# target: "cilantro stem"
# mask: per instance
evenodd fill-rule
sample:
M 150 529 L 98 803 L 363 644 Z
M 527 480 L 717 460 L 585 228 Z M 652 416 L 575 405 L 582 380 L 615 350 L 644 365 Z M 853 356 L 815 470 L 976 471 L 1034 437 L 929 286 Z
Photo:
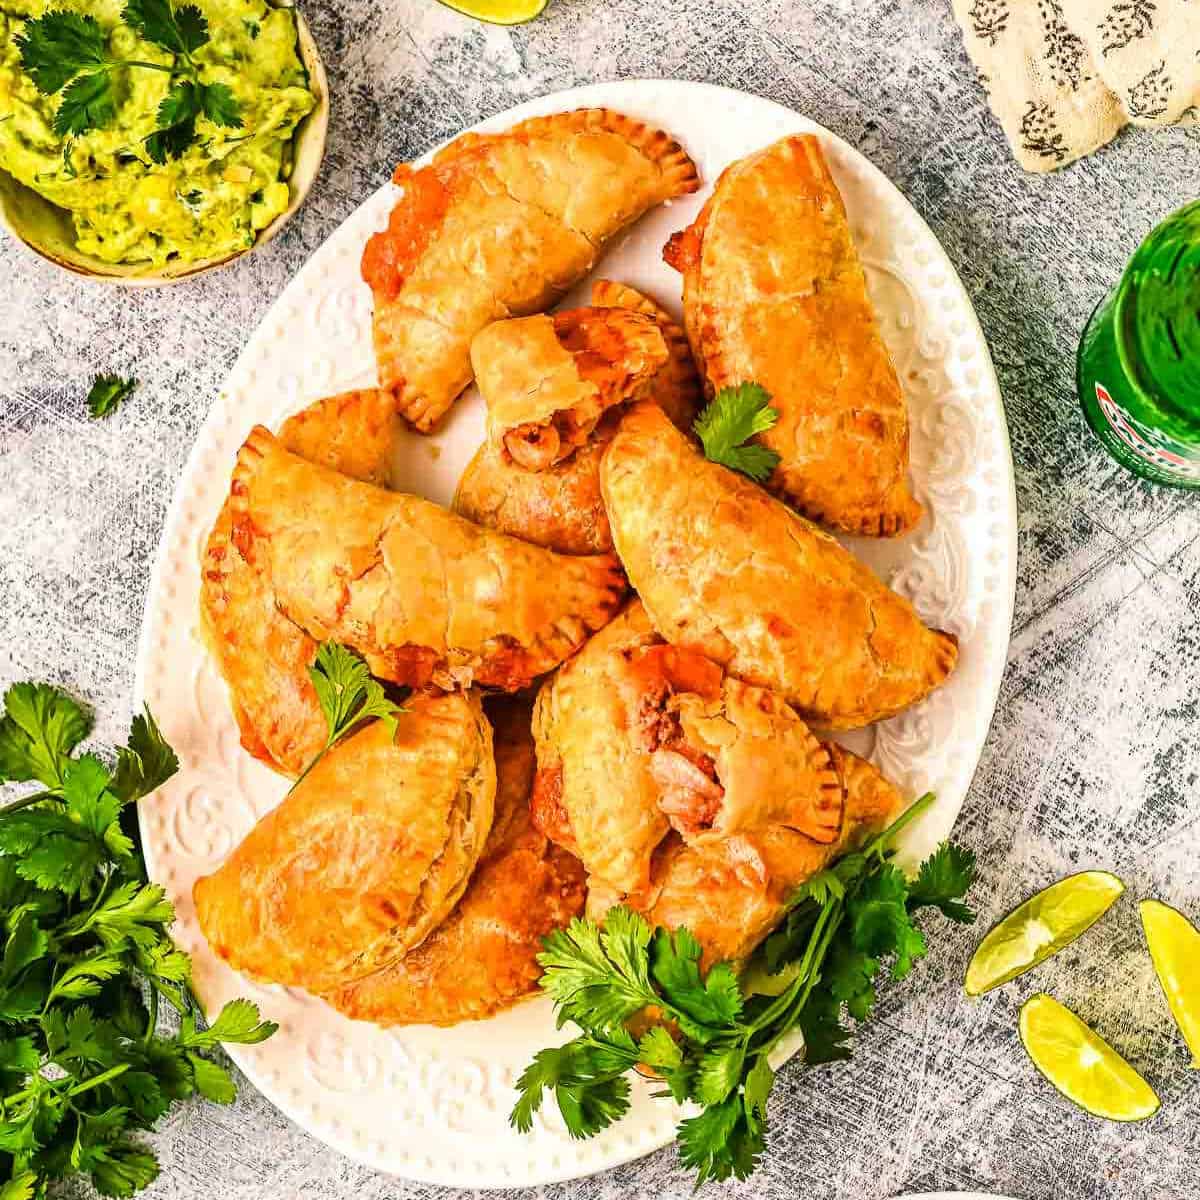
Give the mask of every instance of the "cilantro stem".
M 102 1085 L 123 1074 L 130 1069 L 132 1063 L 123 1063 L 83 1082 L 68 1090 L 66 1094 L 69 1097 L 75 1097 L 89 1090 Z
M 934 793 L 928 792 L 915 801 L 888 827 L 869 841 L 861 852 L 865 855 L 879 853 L 888 847 L 904 828 L 925 812 L 935 799 Z
M 111 60 L 107 65 L 111 67 L 134 67 L 152 70 L 170 74 L 176 73 L 176 65 L 166 65 L 153 63 L 141 60 Z
M 0 818 L 50 799 L 62 801 L 62 796 L 53 791 L 43 791 L 22 798 L 0 807 Z
M 143 1044 L 148 1044 L 157 1028 L 159 1007 L 159 992 L 154 988 L 150 988 L 150 1001 L 147 1025 L 143 1040 Z

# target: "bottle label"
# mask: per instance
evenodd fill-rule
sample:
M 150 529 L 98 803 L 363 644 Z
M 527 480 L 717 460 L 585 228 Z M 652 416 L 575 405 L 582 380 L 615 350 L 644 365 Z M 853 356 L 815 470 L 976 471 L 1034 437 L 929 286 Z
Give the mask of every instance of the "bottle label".
M 1188 481 L 1200 481 L 1200 457 L 1195 448 L 1166 437 L 1159 431 L 1139 421 L 1117 403 L 1104 385 L 1097 381 L 1094 387 L 1099 407 L 1116 437 L 1137 457 L 1152 467 L 1161 475 Z

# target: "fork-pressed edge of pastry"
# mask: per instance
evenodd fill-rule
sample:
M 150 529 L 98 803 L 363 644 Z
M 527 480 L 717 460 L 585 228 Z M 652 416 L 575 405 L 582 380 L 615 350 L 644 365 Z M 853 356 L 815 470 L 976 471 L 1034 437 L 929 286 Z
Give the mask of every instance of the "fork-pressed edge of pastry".
M 469 349 L 472 338 L 491 321 L 545 311 L 592 268 L 605 242 L 656 204 L 695 191 L 700 184 L 693 161 L 670 135 L 618 112 L 599 107 L 529 119 L 500 134 L 464 134 L 437 153 L 427 167 L 398 167 L 395 179 L 404 189 L 384 231 L 371 236 L 364 250 L 361 273 L 375 295 L 374 335 L 380 387 L 395 393 L 398 409 L 418 431 L 430 432 L 471 379 Z
M 843 202 L 816 136 L 801 134 L 786 137 L 726 168 L 693 225 L 671 237 L 662 257 L 683 274 L 685 326 L 710 394 L 751 381 L 767 389 L 779 420 L 755 439 L 781 456 L 767 486 L 813 520 L 854 535 L 891 536 L 911 530 L 922 514 L 908 484 L 908 415 L 899 380 L 879 330 Z

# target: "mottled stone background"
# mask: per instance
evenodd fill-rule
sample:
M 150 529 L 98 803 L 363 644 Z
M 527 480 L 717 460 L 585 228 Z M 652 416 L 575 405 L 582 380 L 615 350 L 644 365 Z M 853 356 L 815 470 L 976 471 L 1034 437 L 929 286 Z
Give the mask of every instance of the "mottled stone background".
M 981 1189 L 1032 1200 L 1195 1197 L 1200 1099 L 1142 947 L 1133 897 L 1158 894 L 1200 914 L 1200 873 L 1196 868 L 1200 559 L 1196 500 L 1133 483 L 1090 442 L 1073 396 L 1073 353 L 1084 318 L 1153 221 L 1200 191 L 1200 130 L 1125 134 L 1110 148 L 1056 176 L 1027 177 L 1012 162 L 943 0 L 559 0 L 538 23 L 509 31 L 480 27 L 427 0 L 308 0 L 305 8 L 329 68 L 334 106 L 329 158 L 310 202 L 283 238 L 239 266 L 201 282 L 141 296 L 72 281 L 5 240 L 0 245 L 0 681 L 52 678 L 94 702 L 106 742 L 126 729 L 144 592 L 169 497 L 196 432 L 246 337 L 293 272 L 400 160 L 517 101 L 585 81 L 658 76 L 711 81 L 759 93 L 813 116 L 866 153 L 898 184 L 939 235 L 972 295 L 1001 375 L 1016 461 L 1021 554 L 1012 649 L 995 723 L 958 830 L 982 860 L 978 897 L 986 924 L 1029 891 L 1081 866 L 1114 868 L 1131 892 L 1106 922 L 1048 968 L 984 1001 L 968 1004 L 958 986 L 975 934 L 944 935 L 912 981 L 891 991 L 849 1065 L 785 1076 L 772 1104 L 773 1147 L 757 1178 L 728 1192 L 742 1196 L 879 1198 L 935 1189 Z M 247 1086 L 233 1108 L 184 1107 L 154 1139 L 165 1169 L 153 1197 L 271 1200 L 431 1196 L 437 1191 L 364 1171 L 306 1136 Z M 1075 1006 L 1143 1070 L 1163 1095 L 1164 1111 L 1146 1126 L 1103 1125 L 1072 1110 L 1037 1076 L 1020 1049 L 1015 1027 L 1019 1002 L 1043 987 Z M 576 1200 L 690 1195 L 691 1183 L 668 1150 L 622 1170 L 559 1190 Z M 135 373 L 142 383 L 134 399 L 106 423 L 87 421 L 82 398 L 97 369 Z

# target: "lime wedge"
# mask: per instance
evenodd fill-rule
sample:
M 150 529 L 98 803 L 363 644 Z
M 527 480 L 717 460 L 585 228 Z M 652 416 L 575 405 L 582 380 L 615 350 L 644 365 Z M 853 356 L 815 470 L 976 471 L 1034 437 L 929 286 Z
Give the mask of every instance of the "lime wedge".
M 1070 1010 L 1048 995 L 1041 993 L 1030 998 L 1021 1009 L 1019 1026 L 1022 1042 L 1035 1066 L 1063 1095 L 1094 1116 L 1121 1122 L 1140 1121 L 1154 1115 L 1160 1108 L 1159 1098 L 1137 1071 L 1111 1046 Z
M 448 7 L 467 16 L 489 23 L 500 25 L 515 25 L 531 21 L 544 11 L 550 0 L 440 0 Z
M 1123 893 L 1124 885 L 1115 875 L 1101 871 L 1087 871 L 1065 878 L 1030 898 L 997 923 L 986 935 L 973 956 L 967 970 L 965 986 L 968 995 L 977 996 L 1013 979 L 1041 963 L 1078 938 L 1102 916 Z
M 1191 1067 L 1200 1069 L 1200 931 L 1182 914 L 1165 903 L 1155 900 L 1145 900 L 1139 906 L 1145 935 L 1153 963 L 1175 1021 L 1192 1055 Z

